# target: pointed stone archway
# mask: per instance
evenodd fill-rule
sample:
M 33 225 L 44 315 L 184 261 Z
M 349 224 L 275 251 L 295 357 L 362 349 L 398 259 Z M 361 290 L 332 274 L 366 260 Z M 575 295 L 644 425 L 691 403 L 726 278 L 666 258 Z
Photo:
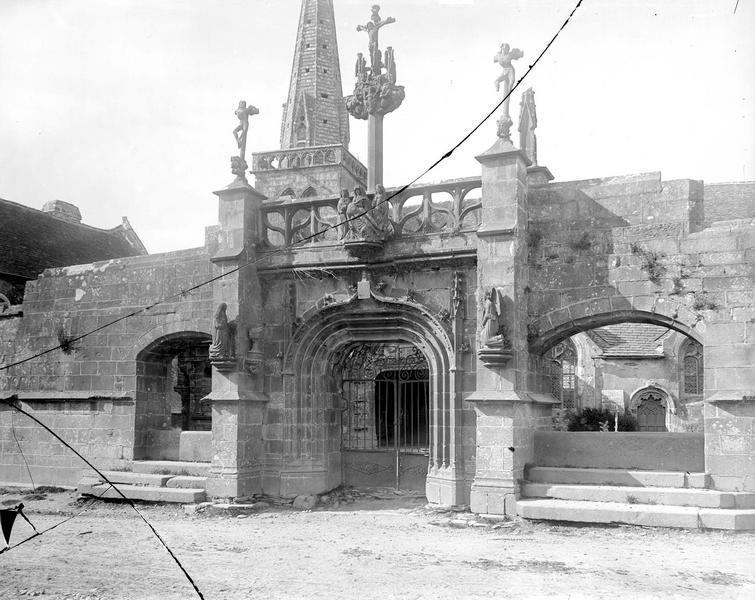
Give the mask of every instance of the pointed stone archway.
M 460 430 L 461 403 L 453 350 L 449 334 L 431 312 L 417 304 L 373 294 L 367 299 L 358 299 L 356 295 L 345 302 L 336 302 L 319 309 L 297 328 L 285 355 L 283 374 L 283 389 L 287 419 L 284 465 L 281 475 L 281 493 L 285 495 L 323 492 L 341 484 L 341 412 L 343 405 L 337 373 L 332 367 L 347 349 L 361 344 L 403 344 L 417 349 L 427 363 L 429 439 L 428 450 L 428 470 L 425 491 L 429 501 L 449 505 L 465 503 L 465 488 Z

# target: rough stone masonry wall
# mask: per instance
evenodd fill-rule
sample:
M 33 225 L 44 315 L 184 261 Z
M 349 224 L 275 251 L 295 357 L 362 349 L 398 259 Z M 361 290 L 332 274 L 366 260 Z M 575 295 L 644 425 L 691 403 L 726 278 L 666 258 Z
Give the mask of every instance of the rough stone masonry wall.
M 709 226 L 716 222 L 737 219 L 755 219 L 755 182 L 738 182 L 736 183 L 723 183 L 705 184 L 705 225 Z
M 683 286 L 694 284 L 690 270 L 694 268 L 681 245 L 691 231 L 700 230 L 703 216 L 701 183 L 687 180 L 662 182 L 658 173 L 640 176 L 552 184 L 530 190 L 529 257 L 531 276 L 529 300 L 530 338 L 536 339 L 547 331 L 581 318 L 585 329 L 606 324 L 599 319 L 612 313 L 629 310 L 656 311 L 669 295 L 680 299 Z M 688 311 L 682 314 L 681 322 L 697 322 L 697 316 Z
M 210 332 L 211 290 L 209 286 L 103 329 L 75 343 L 72 352 L 55 351 L 0 373 L 0 393 L 4 397 L 17 395 L 25 408 L 55 429 L 76 448 L 101 467 L 121 467 L 133 458 L 135 401 L 137 388 L 136 356 L 145 346 L 167 336 L 185 331 Z M 165 254 L 130 258 L 48 270 L 27 285 L 22 316 L 0 320 L 0 356 L 4 365 L 58 345 L 60 336 L 77 336 L 209 278 L 210 262 L 204 248 Z M 48 436 L 27 430 L 20 445 L 37 483 L 75 484 L 77 473 L 69 451 Z M 19 450 L 12 436 L 8 437 L 9 411 L 3 410 L 1 424 L 0 481 L 19 481 Z M 27 420 L 17 413 L 14 417 L 15 430 L 28 425 Z M 54 476 L 50 468 L 58 463 L 66 468 L 65 473 Z
M 539 233 L 530 243 L 532 274 L 529 312 L 532 342 L 546 344 L 548 331 L 562 331 L 577 320 L 582 330 L 624 319 L 621 311 L 641 311 L 659 324 L 672 324 L 697 337 L 704 347 L 705 379 L 705 443 L 706 467 L 716 488 L 755 490 L 755 435 L 752 430 L 752 407 L 755 395 L 755 223 L 752 219 L 729 219 L 703 229 L 704 215 L 701 183 L 688 181 L 661 182 L 659 177 L 644 177 L 615 187 L 608 179 L 548 185 L 532 190 L 530 229 Z

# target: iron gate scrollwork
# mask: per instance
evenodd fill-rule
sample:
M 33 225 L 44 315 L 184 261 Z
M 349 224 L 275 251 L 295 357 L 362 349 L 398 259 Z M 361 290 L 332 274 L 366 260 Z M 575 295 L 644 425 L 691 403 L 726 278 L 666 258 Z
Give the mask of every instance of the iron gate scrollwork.
M 376 481 L 385 483 L 392 473 L 395 487 L 416 487 L 423 483 L 429 446 L 429 371 L 427 362 L 420 349 L 408 344 L 373 343 L 351 346 L 341 353 L 334 365 L 340 372 L 340 388 L 342 400 L 341 451 L 349 454 L 347 464 L 350 469 L 372 477 Z M 374 477 L 382 472 L 382 479 Z

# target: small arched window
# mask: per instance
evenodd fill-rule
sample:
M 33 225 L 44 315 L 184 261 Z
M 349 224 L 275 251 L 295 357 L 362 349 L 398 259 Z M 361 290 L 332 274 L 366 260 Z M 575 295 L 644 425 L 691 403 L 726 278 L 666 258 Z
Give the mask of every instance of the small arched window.
M 681 367 L 682 390 L 685 395 L 698 395 L 702 394 L 704 389 L 703 370 L 703 355 L 702 346 L 694 340 L 689 339 L 683 344 L 680 355 L 681 361 L 680 367 Z
M 561 408 L 569 410 L 577 410 L 576 393 L 577 389 L 576 374 L 577 354 L 576 347 L 570 338 L 561 342 L 549 351 L 551 386 L 551 392 L 561 403 Z
M 285 188 L 279 195 L 279 197 L 288 197 L 295 198 L 295 194 L 293 190 L 290 188 Z
M 313 197 L 317 195 L 316 191 L 313 187 L 309 186 L 304 191 L 301 196 L 302 198 L 309 197 Z

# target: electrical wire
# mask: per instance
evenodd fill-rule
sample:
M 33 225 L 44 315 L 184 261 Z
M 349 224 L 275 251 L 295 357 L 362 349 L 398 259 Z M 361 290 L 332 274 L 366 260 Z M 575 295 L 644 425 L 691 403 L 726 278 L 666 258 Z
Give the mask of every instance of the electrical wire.
M 404 192 L 419 180 L 448 158 L 478 130 L 510 97 L 546 53 L 580 7 L 584 0 L 578 0 L 573 9 L 548 43 L 525 72 L 515 83 L 501 101 L 465 135 L 456 144 L 411 181 L 399 188 L 386 198 L 360 213 L 333 225 L 329 225 L 322 230 L 310 235 L 305 236 L 286 247 L 275 249 L 258 256 L 216 276 L 190 287 L 175 293 L 161 298 L 145 307 L 135 310 L 82 334 L 70 337 L 65 340 L 65 347 L 69 347 L 86 337 L 125 320 L 141 314 L 169 301 L 179 299 L 198 289 L 271 257 L 279 253 L 288 252 L 292 247 L 314 239 L 331 230 L 335 229 L 358 219 Z M 60 344 L 17 361 L 0 367 L 0 372 L 30 361 L 62 348 L 64 344 Z
M 147 520 L 132 500 L 125 495 L 118 487 L 87 459 L 54 431 L 49 427 L 33 415 L 23 409 L 18 404 L 16 395 L 9 398 L 0 400 L 1 401 L 29 418 L 42 427 L 60 442 L 85 462 L 92 470 L 115 490 L 131 507 L 152 532 L 183 573 L 200 599 L 204 600 L 204 597 L 191 576 L 151 523 Z

